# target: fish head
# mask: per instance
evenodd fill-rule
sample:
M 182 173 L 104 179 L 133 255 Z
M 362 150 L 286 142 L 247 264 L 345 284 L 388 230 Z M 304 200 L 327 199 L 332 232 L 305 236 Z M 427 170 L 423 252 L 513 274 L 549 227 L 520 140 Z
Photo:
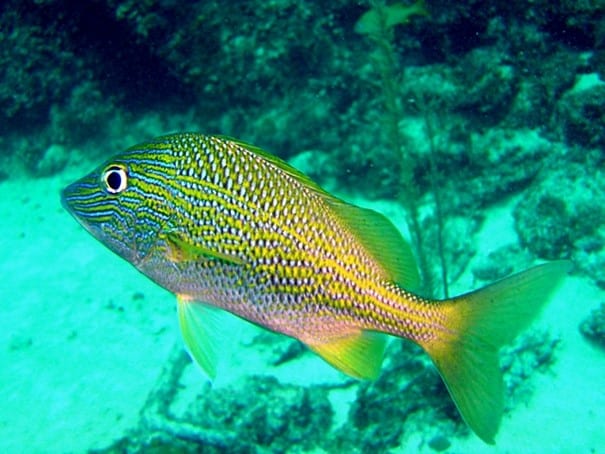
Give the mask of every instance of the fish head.
M 165 149 L 161 156 L 154 156 L 153 150 L 133 148 L 109 160 L 87 175 L 64 188 L 61 194 L 62 205 L 90 234 L 115 253 L 136 266 L 143 261 L 157 243 L 158 236 L 170 218 L 170 197 L 165 182 L 174 175 L 174 163 L 167 159 Z

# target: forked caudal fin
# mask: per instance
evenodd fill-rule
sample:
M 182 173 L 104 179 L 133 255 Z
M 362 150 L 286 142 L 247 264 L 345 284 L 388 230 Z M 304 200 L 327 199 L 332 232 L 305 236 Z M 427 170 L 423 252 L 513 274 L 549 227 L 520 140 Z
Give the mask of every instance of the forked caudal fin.
M 464 421 L 486 443 L 493 444 L 502 418 L 504 403 L 504 386 L 498 358 L 499 348 L 508 343 L 534 319 L 570 266 L 569 262 L 559 261 L 540 265 L 497 282 L 482 289 L 442 302 L 446 318 L 442 325 L 447 329 L 440 332 L 438 338 L 422 345 L 431 357 L 442 377 Z

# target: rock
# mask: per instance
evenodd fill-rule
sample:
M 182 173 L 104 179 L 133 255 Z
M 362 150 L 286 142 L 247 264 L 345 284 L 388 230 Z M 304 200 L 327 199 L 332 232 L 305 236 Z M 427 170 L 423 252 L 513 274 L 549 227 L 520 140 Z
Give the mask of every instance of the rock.
M 593 278 L 598 284 L 605 287 L 605 172 L 591 164 L 568 163 L 560 169 L 552 170 L 521 199 L 514 210 L 515 227 L 522 245 L 540 258 L 551 260 L 562 258 L 572 258 L 577 267 Z
M 192 403 L 184 419 L 190 422 L 194 421 L 207 429 L 227 429 L 236 433 L 238 438 L 254 445 L 267 447 L 275 451 L 285 451 L 293 445 L 311 448 L 321 439 L 323 431 L 331 425 L 332 411 L 326 392 L 318 388 L 308 388 L 282 384 L 272 377 L 249 377 L 237 386 L 226 390 L 212 391 L 199 396 L 197 401 Z
M 556 111 L 557 123 L 568 144 L 580 145 L 588 147 L 603 147 L 605 143 L 605 84 L 596 73 L 579 75 L 573 88 L 564 94 L 557 106 Z
M 448 438 L 440 434 L 438 434 L 431 438 L 428 443 L 429 447 L 435 451 L 442 452 L 448 449 L 451 445 L 451 444 Z
M 462 82 L 462 87 L 466 88 L 464 96 L 460 98 L 459 103 L 455 108 L 462 110 L 469 115 L 473 116 L 484 125 L 493 125 L 503 119 L 508 112 L 519 88 L 519 77 L 514 66 L 505 63 L 497 50 L 476 49 L 470 52 L 462 62 L 459 69 L 459 77 Z
M 35 173 L 39 176 L 49 176 L 57 173 L 64 169 L 69 159 L 68 153 L 64 146 L 57 144 L 53 144 L 47 148 L 42 157 L 35 166 Z
M 527 252 L 522 250 L 516 245 L 511 245 L 502 247 L 491 252 L 486 256 L 481 257 L 474 261 L 472 268 L 472 273 L 477 279 L 485 281 L 494 281 L 502 278 L 508 275 L 517 269 L 524 269 L 530 262 Z
M 593 310 L 587 318 L 583 321 L 581 323 L 579 327 L 580 331 L 588 340 L 605 349 L 605 302 L 603 302 L 597 309 Z
M 555 354 L 561 340 L 547 331 L 533 330 L 525 333 L 516 339 L 513 345 L 503 348 L 500 355 L 501 367 L 504 373 L 504 380 L 507 392 L 506 409 L 511 410 L 517 403 L 526 401 L 527 396 L 532 393 L 529 379 L 535 372 L 548 370 L 556 360 Z

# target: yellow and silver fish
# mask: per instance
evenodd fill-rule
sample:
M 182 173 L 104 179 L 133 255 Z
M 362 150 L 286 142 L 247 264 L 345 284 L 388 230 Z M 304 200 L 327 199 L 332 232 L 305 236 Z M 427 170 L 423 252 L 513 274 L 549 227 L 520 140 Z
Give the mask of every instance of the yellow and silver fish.
M 374 211 L 358 208 L 332 196 L 287 163 L 251 145 L 224 137 L 195 134 L 175 134 L 130 148 L 62 191 L 62 202 L 69 212 L 96 238 L 151 279 L 177 295 L 180 327 L 190 356 L 212 377 L 219 348 L 213 340 L 217 307 L 271 330 L 296 338 L 341 371 L 356 378 L 373 379 L 379 375 L 387 334 L 405 338 L 418 344 L 431 356 L 464 420 L 481 439 L 492 444 L 503 413 L 503 381 L 498 362 L 498 348 L 512 340 L 534 318 L 568 268 L 567 262 L 554 262 L 538 266 L 471 293 L 445 300 L 429 300 L 412 293 L 420 279 L 409 247 L 389 220 Z

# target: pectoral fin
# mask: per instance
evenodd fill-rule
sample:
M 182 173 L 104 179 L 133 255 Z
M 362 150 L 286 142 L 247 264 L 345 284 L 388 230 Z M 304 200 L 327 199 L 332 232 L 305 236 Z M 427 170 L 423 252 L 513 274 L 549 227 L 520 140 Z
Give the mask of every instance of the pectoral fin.
M 234 325 L 236 317 L 223 310 L 215 308 L 206 304 L 193 301 L 182 295 L 177 295 L 177 306 L 178 318 L 182 336 L 188 352 L 197 365 L 212 379 L 216 378 L 217 366 L 220 359 L 227 354 L 234 334 Z
M 169 231 L 164 233 L 166 242 L 167 256 L 172 262 L 194 261 L 202 258 L 208 260 L 220 260 L 235 265 L 240 265 L 244 263 L 242 259 L 234 255 L 218 251 L 204 246 L 200 244 L 194 244 L 187 241 L 179 231 Z

